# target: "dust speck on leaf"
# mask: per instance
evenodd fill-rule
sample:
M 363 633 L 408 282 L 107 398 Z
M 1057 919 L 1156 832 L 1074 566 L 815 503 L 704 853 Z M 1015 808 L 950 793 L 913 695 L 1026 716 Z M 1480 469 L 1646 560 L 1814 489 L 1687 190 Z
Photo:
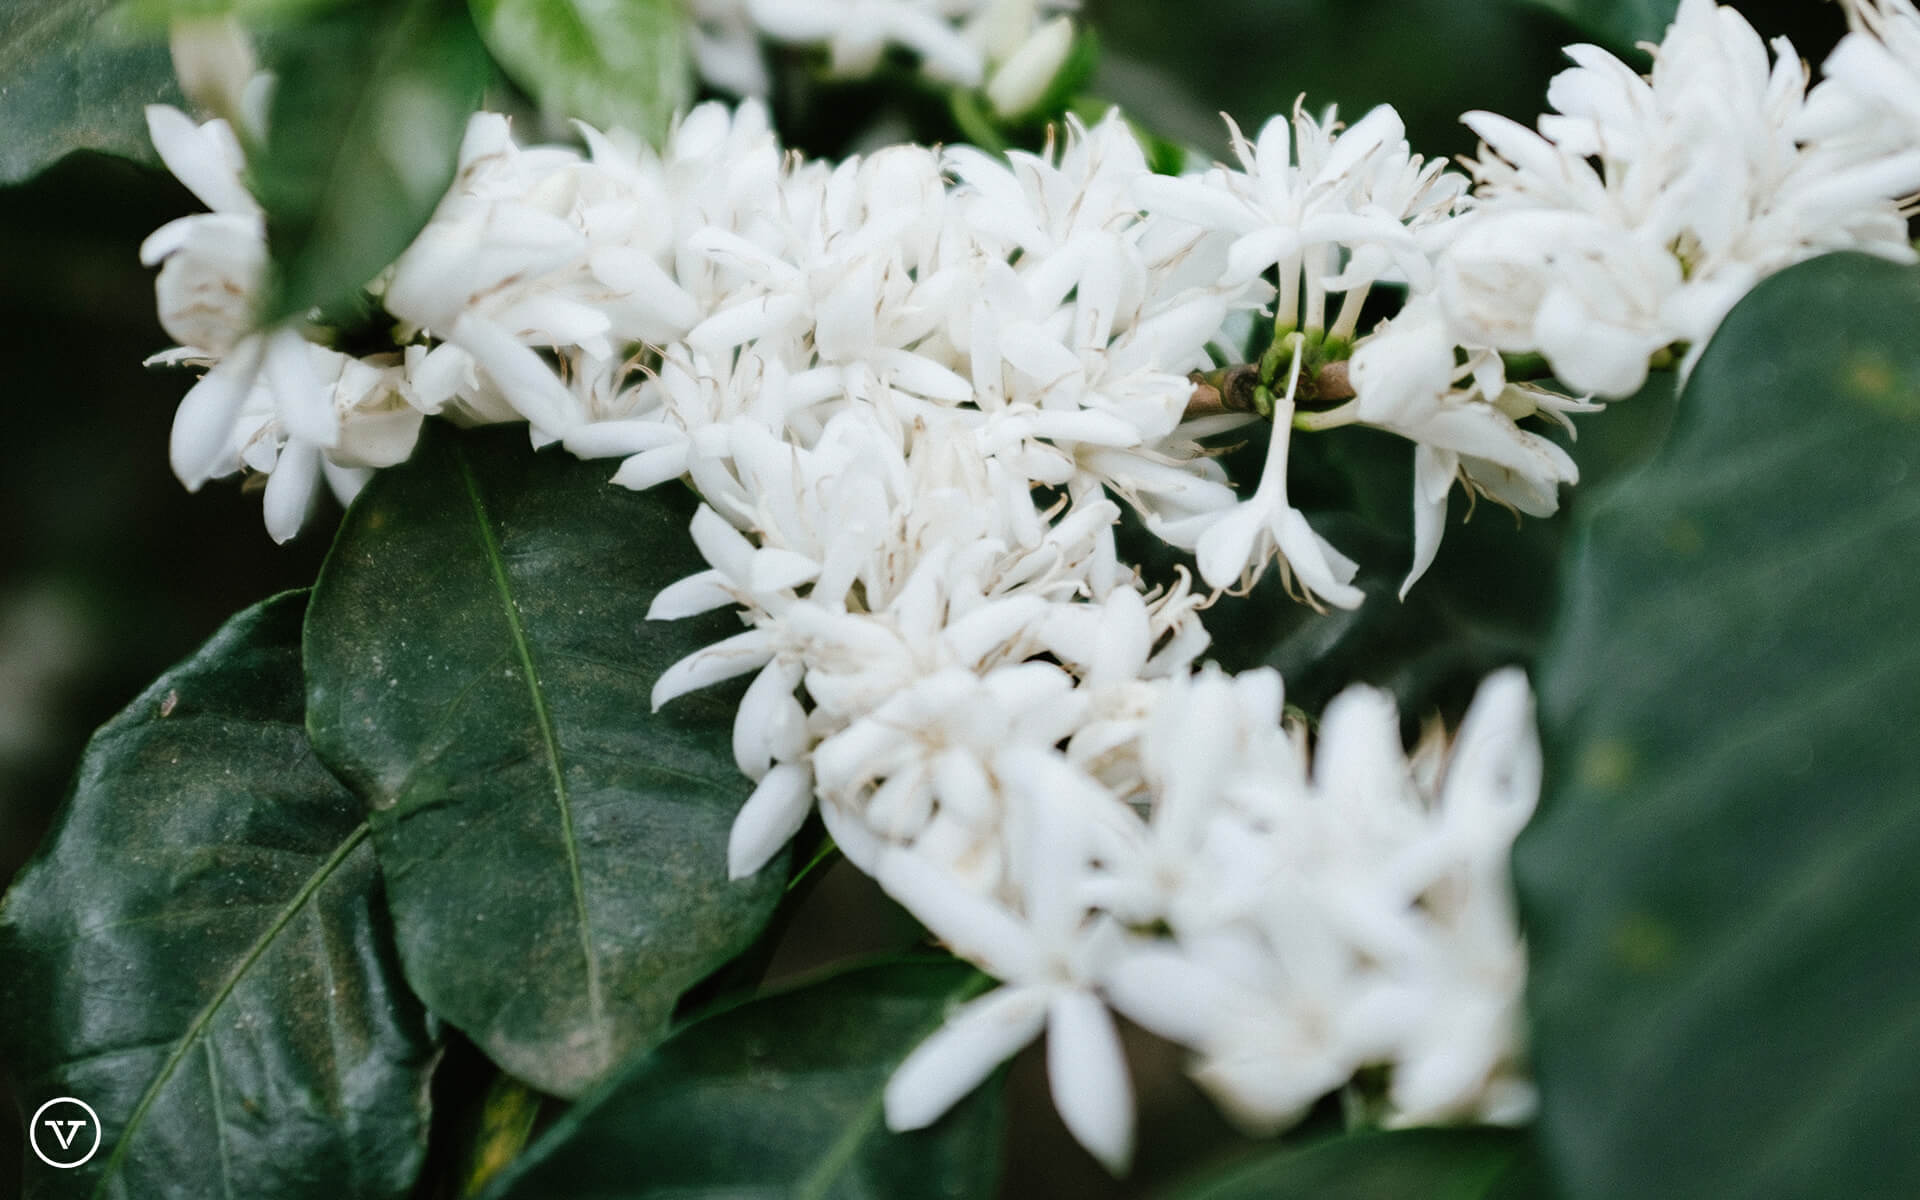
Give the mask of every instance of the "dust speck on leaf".
M 1629 915 L 1613 930 L 1609 945 L 1619 963 L 1631 972 L 1643 974 L 1663 969 L 1674 960 L 1678 946 L 1677 934 L 1668 922 L 1647 913 Z
M 1697 523 L 1684 518 L 1673 521 L 1665 530 L 1664 540 L 1667 548 L 1678 554 L 1690 555 L 1699 553 L 1705 547 L 1705 539 L 1703 531 Z
M 1634 750 L 1626 743 L 1616 739 L 1604 739 L 1587 746 L 1579 761 L 1579 769 L 1582 783 L 1595 790 L 1616 791 L 1624 787 L 1633 777 L 1636 766 Z

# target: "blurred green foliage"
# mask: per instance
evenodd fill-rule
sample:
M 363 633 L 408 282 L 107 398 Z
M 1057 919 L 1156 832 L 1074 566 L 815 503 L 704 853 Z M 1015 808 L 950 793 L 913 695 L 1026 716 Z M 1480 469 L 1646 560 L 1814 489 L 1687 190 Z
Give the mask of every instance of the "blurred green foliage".
M 398 257 L 426 223 L 452 180 L 469 116 L 479 104 L 492 70 L 466 9 L 458 0 L 409 0 L 353 6 L 279 36 L 273 60 L 278 69 L 264 143 L 249 154 L 250 182 L 266 213 L 269 249 L 278 272 L 267 316 L 272 319 L 353 304 L 363 285 Z
M 471 12 L 486 45 L 510 76 L 534 97 L 548 116 L 581 119 L 602 128 L 620 127 L 655 139 L 665 132 L 676 109 L 684 108 L 694 89 L 690 49 L 681 27 L 681 6 L 677 0 L 615 0 L 611 3 L 576 0 L 471 0 Z

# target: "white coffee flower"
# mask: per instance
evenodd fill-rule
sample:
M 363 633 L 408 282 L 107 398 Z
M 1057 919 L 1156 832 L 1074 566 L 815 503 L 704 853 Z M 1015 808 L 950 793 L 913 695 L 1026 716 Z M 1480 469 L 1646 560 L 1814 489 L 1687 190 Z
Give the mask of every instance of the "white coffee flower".
M 1538 134 L 1492 113 L 1468 113 L 1467 122 L 1483 140 L 1471 210 L 1443 239 L 1438 292 L 1455 336 L 1465 345 L 1543 353 L 1565 383 L 1606 396 L 1628 396 L 1644 383 L 1649 355 L 1672 343 L 1688 343 L 1695 358 L 1734 302 L 1764 276 L 1830 249 L 1859 249 L 1906 261 L 1912 257 L 1894 198 L 1920 186 L 1920 153 L 1838 132 L 1856 123 L 1846 84 L 1822 84 L 1824 99 L 1809 110 L 1804 69 L 1790 44 L 1777 39 L 1772 55 L 1739 13 L 1706 0 L 1684 0 L 1646 78 L 1594 46 L 1572 48 L 1576 66 L 1555 78 Z M 1893 57 L 1867 37 L 1844 57 L 1872 76 Z
M 1920 154 L 1920 11 L 1911 0 L 1845 0 L 1851 30 L 1822 64 L 1822 81 L 1812 91 L 1791 132 L 1801 140 L 1827 148 L 1843 158 L 1894 164 L 1888 185 L 1899 195 L 1898 179 Z
M 198 125 L 175 108 L 150 105 L 146 114 L 151 138 L 166 167 L 212 212 L 175 219 L 148 236 L 140 250 L 143 264 L 162 266 L 155 286 L 161 324 L 180 344 L 211 356 L 224 356 L 257 329 L 257 313 L 267 268 L 264 215 L 243 182 L 244 153 L 229 123 L 218 119 Z
M 1233 126 L 1233 144 L 1241 169 L 1221 167 L 1187 179 L 1143 177 L 1136 191 L 1148 210 L 1234 236 L 1227 254 L 1226 279 L 1245 281 L 1278 267 L 1277 331 L 1325 331 L 1336 339 L 1351 338 L 1370 285 L 1386 277 L 1424 286 L 1429 267 L 1417 244 L 1416 231 L 1446 215 L 1464 187 L 1464 178 L 1409 153 L 1401 120 L 1391 106 L 1379 106 L 1343 132 L 1331 115 L 1322 123 L 1298 104 L 1291 119 L 1270 118 L 1252 144 Z M 1328 292 L 1345 292 L 1342 308 L 1330 325 L 1326 319 Z
M 1071 1133 L 1112 1172 L 1124 1173 L 1132 1154 L 1133 1096 L 1116 1027 L 1093 986 L 1122 942 L 1119 926 L 1109 917 L 1090 912 L 1081 891 L 1096 847 L 1089 822 L 1111 801 L 1106 792 L 1049 751 L 1025 750 L 996 755 L 995 765 L 1011 806 L 1002 834 L 1013 862 L 1011 903 L 978 894 L 914 851 L 890 850 L 878 863 L 878 881 L 956 952 L 984 966 L 1006 985 L 957 1011 L 940 1031 L 914 1050 L 891 1077 L 884 1096 L 888 1127 L 901 1131 L 929 1125 L 1016 1051 L 1046 1030 L 1048 1071 L 1055 1104 Z
M 1069 57 L 1074 41 L 1074 28 L 1070 19 L 1065 16 L 1056 18 L 1037 29 L 1015 49 L 995 71 L 984 87 L 986 96 L 996 113 L 1004 118 L 1017 118 L 1035 108 L 1044 97 Z

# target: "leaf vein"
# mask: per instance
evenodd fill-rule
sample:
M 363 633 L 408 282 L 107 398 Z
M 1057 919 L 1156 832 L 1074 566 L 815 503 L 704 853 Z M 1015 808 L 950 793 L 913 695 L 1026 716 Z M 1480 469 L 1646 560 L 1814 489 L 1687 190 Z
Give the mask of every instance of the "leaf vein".
M 515 651 L 520 662 L 548 762 L 580 934 L 589 1011 L 597 1038 L 606 1036 L 604 1009 L 599 968 L 567 785 L 558 740 L 500 548 L 479 484 L 465 451 L 457 447 L 454 453 L 477 524 L 477 530 L 501 604 Z
M 318 868 L 237 963 L 211 999 L 195 1017 L 140 1098 L 102 1168 L 100 1180 L 93 1193 L 94 1200 L 101 1199 L 151 1107 L 193 1047 L 203 1037 L 212 1020 L 247 973 L 265 953 L 284 928 L 368 835 L 369 827 L 364 822 L 357 826 L 323 864 Z

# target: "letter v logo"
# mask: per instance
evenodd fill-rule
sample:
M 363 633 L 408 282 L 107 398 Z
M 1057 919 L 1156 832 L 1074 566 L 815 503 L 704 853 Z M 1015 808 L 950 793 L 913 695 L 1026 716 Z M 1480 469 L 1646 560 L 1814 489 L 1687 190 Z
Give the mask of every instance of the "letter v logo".
M 64 1170 L 79 1167 L 91 1159 L 101 1146 L 102 1131 L 97 1113 L 85 1102 L 72 1097 L 58 1097 L 40 1105 L 28 1123 L 29 1142 L 34 1154 L 48 1166 Z

